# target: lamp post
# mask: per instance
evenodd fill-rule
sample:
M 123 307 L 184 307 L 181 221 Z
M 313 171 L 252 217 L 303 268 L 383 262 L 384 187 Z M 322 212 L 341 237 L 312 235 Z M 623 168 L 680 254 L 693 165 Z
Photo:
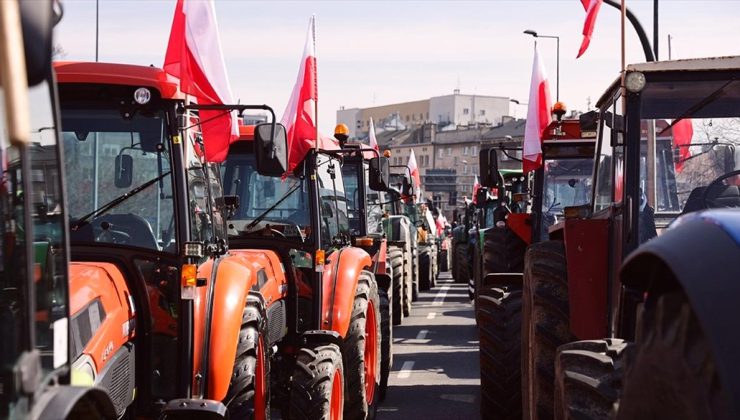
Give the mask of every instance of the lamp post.
M 560 101 L 559 100 L 559 36 L 546 35 L 542 35 L 533 30 L 526 30 L 522 32 L 525 34 L 531 35 L 536 38 L 549 38 L 556 39 L 557 44 L 556 45 L 557 51 L 556 74 L 556 102 Z

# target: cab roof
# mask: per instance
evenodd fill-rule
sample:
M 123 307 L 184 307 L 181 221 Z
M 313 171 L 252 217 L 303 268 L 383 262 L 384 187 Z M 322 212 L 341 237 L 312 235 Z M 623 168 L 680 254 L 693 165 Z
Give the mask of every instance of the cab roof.
M 167 74 L 161 68 L 125 64 L 85 62 L 55 62 L 54 67 L 58 83 L 105 84 L 146 87 L 156 89 L 163 99 L 185 99 L 185 95 L 179 90 L 179 79 Z

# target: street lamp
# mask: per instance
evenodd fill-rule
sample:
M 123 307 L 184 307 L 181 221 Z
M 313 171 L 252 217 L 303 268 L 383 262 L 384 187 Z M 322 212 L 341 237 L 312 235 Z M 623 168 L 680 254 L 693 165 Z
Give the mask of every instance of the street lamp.
M 560 101 L 559 100 L 559 36 L 543 35 L 539 34 L 533 30 L 526 30 L 522 33 L 530 35 L 536 38 L 551 38 L 556 39 L 557 43 L 557 54 L 556 75 L 556 102 Z

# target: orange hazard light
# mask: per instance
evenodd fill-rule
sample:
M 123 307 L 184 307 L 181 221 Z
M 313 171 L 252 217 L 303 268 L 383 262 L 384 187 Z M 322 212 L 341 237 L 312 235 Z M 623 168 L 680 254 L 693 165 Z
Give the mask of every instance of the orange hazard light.
M 181 275 L 181 283 L 182 287 L 195 287 L 197 282 L 197 266 L 193 264 L 186 264 L 182 266 Z

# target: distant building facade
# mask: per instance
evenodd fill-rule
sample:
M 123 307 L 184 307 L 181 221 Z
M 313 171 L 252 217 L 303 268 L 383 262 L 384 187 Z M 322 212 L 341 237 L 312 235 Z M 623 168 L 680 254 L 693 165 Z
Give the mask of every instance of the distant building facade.
M 396 131 L 420 126 L 429 123 L 435 124 L 442 130 L 454 130 L 458 127 L 476 125 L 489 125 L 494 126 L 502 123 L 504 117 L 510 114 L 510 98 L 495 96 L 461 94 L 457 90 L 451 95 L 438 96 L 422 100 L 364 108 L 342 108 L 337 111 L 337 123 L 343 123 L 347 125 L 350 131 L 350 137 L 360 139 L 366 138 L 371 117 L 378 131 L 391 130 Z

